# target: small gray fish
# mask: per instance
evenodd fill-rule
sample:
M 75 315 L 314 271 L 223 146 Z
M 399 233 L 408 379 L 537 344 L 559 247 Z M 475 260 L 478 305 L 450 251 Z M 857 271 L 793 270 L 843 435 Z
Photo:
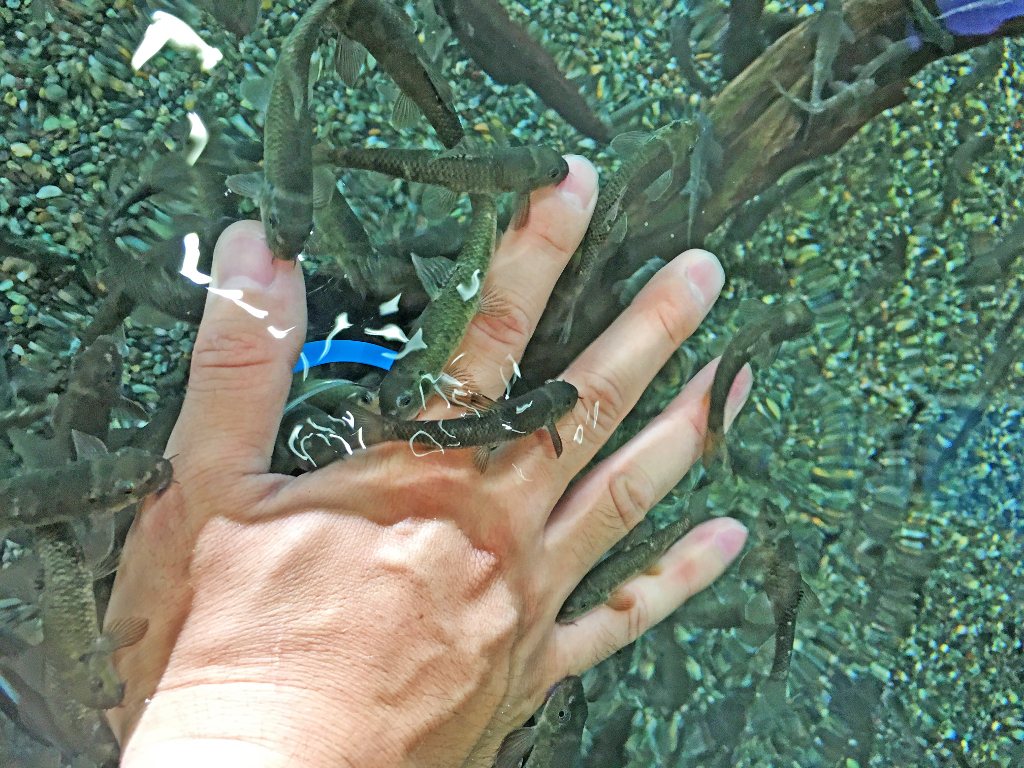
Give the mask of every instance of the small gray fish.
M 768 359 L 772 359 L 783 341 L 792 340 L 809 332 L 814 327 L 814 317 L 809 308 L 798 299 L 771 305 L 765 309 L 762 315 L 739 330 L 727 346 L 720 361 L 710 390 L 708 423 L 703 454 L 704 466 L 709 467 L 717 455 L 727 456 L 724 439 L 725 405 L 734 380 L 742 368 L 755 356 L 762 355 Z
M 591 221 L 575 257 L 575 282 L 563 302 L 564 321 L 559 343 L 568 343 L 577 304 L 626 234 L 628 225 L 625 209 L 635 196 L 644 191 L 637 180 L 643 179 L 650 186 L 653 176 L 655 185 L 691 151 L 698 136 L 698 125 L 692 121 L 677 120 L 649 135 L 619 134 L 612 143 L 620 148 L 639 144 L 622 162 L 619 168 L 600 189 Z
M 123 699 L 124 687 L 110 658 L 115 650 L 132 645 L 143 637 L 148 627 L 148 619 L 134 617 L 115 622 L 102 634 L 99 629 L 92 571 L 86 566 L 84 554 L 73 529 L 64 522 L 37 528 L 35 544 L 42 566 L 42 588 L 38 603 L 43 625 L 47 688 L 93 709 L 108 709 L 119 705 Z
M 678 540 L 693 527 L 689 515 L 683 516 L 654 531 L 646 538 L 608 556 L 590 570 L 567 598 L 557 616 L 558 623 L 571 623 L 601 605 L 608 603 L 614 592 L 627 581 L 647 570 Z
M 557 456 L 561 456 L 562 444 L 556 423 L 574 408 L 579 397 L 576 388 L 567 382 L 555 380 L 519 397 L 496 402 L 490 409 L 456 418 L 433 421 L 400 420 L 382 416 L 354 406 L 337 418 L 319 411 L 296 409 L 288 437 L 289 447 L 299 458 L 308 460 L 315 455 L 323 457 L 315 466 L 349 455 L 356 450 L 391 441 L 402 441 L 438 450 L 476 447 L 475 463 L 482 472 L 487 467 L 490 448 L 530 435 L 540 429 L 545 429 L 551 438 Z M 302 443 L 302 436 L 307 434 L 308 438 Z
M 92 514 L 108 515 L 134 504 L 154 493 L 163 492 L 173 479 L 173 468 L 168 460 L 139 449 L 128 447 L 114 453 L 78 460 L 53 469 L 26 470 L 11 478 L 0 482 L 0 525 L 23 525 L 31 527 L 69 520 L 82 519 Z
M 228 189 L 258 201 L 269 249 L 277 259 L 294 260 L 301 251 L 313 227 L 313 162 L 314 122 L 309 109 L 307 93 L 311 57 L 323 27 L 335 17 L 350 8 L 355 0 L 317 0 L 304 14 L 285 40 L 272 77 L 264 131 L 264 166 L 262 172 L 232 176 L 227 179 Z
M 396 128 L 406 127 L 412 123 L 418 112 L 422 112 L 434 128 L 441 142 L 448 148 L 456 146 L 463 138 L 464 132 L 458 112 L 454 109 L 454 95 L 450 86 L 430 59 L 419 40 L 412 20 L 398 5 L 384 0 L 357 0 L 353 6 L 351 0 L 346 0 L 348 6 L 343 18 L 336 14 L 333 21 L 341 30 L 342 34 L 365 47 L 403 92 L 403 96 L 396 102 L 392 118 Z
M 495 758 L 494 768 L 518 768 L 525 756 L 524 768 L 572 768 L 579 753 L 588 710 L 588 706 L 581 678 L 573 675 L 565 677 L 553 686 L 544 704 L 535 716 L 536 725 L 519 728 L 511 732 L 502 743 Z
M 512 226 L 517 229 L 525 225 L 529 212 L 529 194 L 535 189 L 560 183 L 569 174 L 568 164 L 558 151 L 549 147 L 504 147 L 481 152 L 463 151 L 458 149 L 441 152 L 432 150 L 385 148 L 329 148 L 315 152 L 315 163 L 325 162 L 336 166 L 373 171 L 416 182 L 440 186 L 450 191 L 447 199 L 439 199 L 435 206 L 436 212 L 445 215 L 453 207 L 459 193 L 494 194 L 513 192 L 517 197 Z
M 701 128 L 701 132 L 690 155 L 689 178 L 681 193 L 688 195 L 688 209 L 687 242 L 690 248 L 697 245 L 693 240 L 693 229 L 701 201 L 712 194 L 712 186 L 710 180 L 713 172 L 721 167 L 723 159 L 723 149 L 714 136 L 714 125 L 711 118 L 701 111 L 697 116 L 697 121 Z
M 784 95 L 813 115 L 827 111 L 822 95 L 826 84 L 831 81 L 835 61 L 842 43 L 853 44 L 857 38 L 843 17 L 843 0 L 825 0 L 823 9 L 817 13 L 811 23 L 810 28 L 816 38 L 815 53 L 812 69 L 812 82 L 809 102 L 801 102 L 783 89 Z
M 382 382 L 379 395 L 381 413 L 398 418 L 410 418 L 422 409 L 436 390 L 449 399 L 459 390 L 464 390 L 467 396 L 472 388 L 463 373 L 449 362 L 462 340 L 471 321 L 478 311 L 496 315 L 504 311 L 500 299 L 489 295 L 484 302 L 483 288 L 494 248 L 497 223 L 497 207 L 493 196 L 472 195 L 473 217 L 454 269 L 442 285 L 428 291 L 432 299 L 417 321 L 415 331 Z

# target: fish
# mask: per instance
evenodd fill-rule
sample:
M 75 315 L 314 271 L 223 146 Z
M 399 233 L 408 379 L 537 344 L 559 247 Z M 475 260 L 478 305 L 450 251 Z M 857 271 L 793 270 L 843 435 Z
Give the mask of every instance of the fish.
M 11 478 L 0 481 L 0 525 L 23 525 L 32 527 L 76 519 L 82 519 L 90 515 L 108 515 L 128 507 L 155 493 L 161 493 L 173 480 L 173 468 L 167 459 L 136 448 L 126 447 L 112 454 L 103 453 L 68 463 L 56 468 L 25 470 Z
M 310 61 L 324 25 L 352 6 L 355 0 L 317 0 L 307 10 L 285 40 L 272 76 L 264 130 L 264 164 L 262 172 L 231 175 L 226 181 L 228 190 L 258 201 L 269 249 L 276 259 L 295 260 L 313 228 L 313 162 L 314 122 L 309 107 L 307 95 Z
M 564 678 L 553 686 L 544 704 L 535 716 L 536 724 L 516 729 L 509 734 L 500 746 L 494 762 L 494 768 L 518 768 L 522 762 L 523 768 L 572 768 L 579 753 L 588 712 L 587 700 L 581 678 L 573 675 Z
M 694 526 L 689 514 L 684 514 L 641 539 L 636 540 L 633 544 L 610 554 L 588 572 L 566 599 L 556 617 L 556 622 L 564 624 L 573 622 L 601 605 L 608 604 L 617 610 L 632 607 L 632 600 L 617 599 L 614 593 L 629 580 L 651 568 L 660 557 L 677 541 Z
M 740 571 L 748 572 L 755 568 L 763 573 L 763 586 L 774 620 L 776 645 L 768 680 L 784 684 L 788 677 L 795 635 L 796 614 L 803 602 L 818 604 L 817 598 L 802 577 L 795 542 L 791 534 L 785 529 L 783 511 L 770 501 L 765 499 L 765 508 L 758 520 L 756 528 L 761 537 L 761 542 L 747 553 Z
M 117 621 L 101 634 L 98 623 L 92 571 L 86 566 L 83 551 L 71 526 L 63 522 L 35 528 L 35 547 L 42 565 L 41 589 L 38 604 L 43 626 L 46 688 L 60 696 L 69 697 L 91 709 L 107 709 L 118 706 L 124 698 L 124 684 L 118 676 L 111 657 L 115 650 L 130 646 L 142 639 L 148 627 L 148 619 L 131 616 Z
M 413 449 L 419 445 L 441 450 L 477 447 L 474 462 L 481 472 L 487 468 L 491 448 L 532 434 L 544 428 L 550 436 L 557 458 L 562 454 L 562 442 L 556 423 L 574 408 L 578 400 L 577 388 L 567 382 L 554 380 L 518 397 L 497 402 L 489 410 L 480 410 L 457 418 L 431 421 L 402 420 L 380 415 L 354 405 L 336 418 L 305 404 L 294 411 L 288 436 L 289 447 L 296 456 L 308 462 L 319 456 L 316 467 L 374 445 L 395 441 L 408 442 Z M 297 431 L 295 425 L 308 428 L 304 433 Z M 289 427 L 283 422 L 282 437 Z M 300 442 L 303 434 L 310 435 L 304 442 Z
M 698 93 L 709 98 L 714 94 L 714 90 L 701 74 L 696 67 L 690 40 L 692 25 L 686 13 L 679 13 L 673 19 L 670 25 L 670 46 L 667 54 L 676 58 L 678 68 L 686 80 Z
M 733 0 L 729 5 L 729 22 L 721 45 L 722 55 L 722 72 L 727 80 L 732 80 L 764 51 L 765 41 L 761 29 L 761 19 L 765 4 L 765 0 Z
M 610 128 L 600 119 L 574 84 L 565 77 L 554 58 L 524 29 L 510 18 L 507 12 L 497 0 L 437 0 L 436 3 L 462 45 L 477 64 L 497 83 L 504 85 L 524 83 L 548 106 L 554 110 L 581 133 L 604 145 L 612 139 Z
M 389 291 L 390 287 L 406 281 L 413 271 L 411 265 L 394 258 L 386 258 L 374 248 L 362 224 L 337 186 L 336 176 L 327 166 L 319 165 L 313 169 L 314 198 L 316 202 L 313 213 L 314 230 L 305 248 L 308 253 L 329 259 L 333 269 L 343 274 L 346 280 L 363 299 L 368 295 L 381 295 Z
M 806 102 L 795 100 L 789 92 L 783 89 L 783 93 L 793 102 L 813 115 L 825 112 L 828 108 L 822 98 L 825 86 L 832 78 L 834 64 L 842 43 L 853 44 L 856 40 L 856 36 L 845 20 L 843 13 L 843 0 L 825 0 L 823 7 L 811 22 L 810 31 L 816 37 L 815 52 L 812 68 L 812 79 L 810 99 Z
M 726 231 L 723 240 L 729 243 L 738 243 L 748 241 L 760 225 L 772 211 L 799 189 L 821 174 L 829 165 L 828 158 L 817 158 L 794 167 L 781 176 L 775 184 L 762 192 L 754 199 L 747 201 L 736 215 Z
M 354 404 L 369 410 L 379 411 L 376 392 L 370 388 L 345 379 L 311 379 L 303 380 L 301 374 L 295 374 L 284 414 L 288 413 L 304 402 L 333 414 L 341 411 L 349 405 Z
M 1001 231 L 1002 237 L 982 252 L 972 254 L 972 258 L 958 277 L 960 284 L 965 286 L 992 285 L 1001 279 L 1024 251 L 1024 217 L 1020 217 L 1011 225 L 1005 225 Z
M 650 134 L 628 133 L 617 136 L 613 142 L 613 147 L 629 153 L 623 160 L 618 170 L 600 188 L 592 217 L 581 244 L 573 258 L 575 265 L 572 286 L 561 300 L 563 321 L 559 341 L 563 345 L 568 343 L 577 305 L 587 288 L 598 275 L 617 245 L 625 238 L 628 222 L 625 209 L 634 197 L 650 186 L 667 186 L 662 182 L 693 148 L 697 138 L 697 124 L 693 121 L 677 120 Z M 640 188 L 640 180 L 647 182 Z M 671 185 L 671 175 L 667 179 Z
M 629 277 L 612 285 L 612 292 L 623 306 L 628 306 L 650 280 L 667 262 L 661 258 L 655 257 L 646 262 Z
M 416 149 L 374 148 L 318 148 L 315 161 L 342 167 L 362 169 L 444 188 L 434 204 L 434 211 L 430 211 L 429 198 L 424 195 L 428 215 L 446 216 L 454 206 L 458 193 L 495 194 L 512 192 L 517 195 L 512 227 L 518 229 L 525 225 L 529 214 L 529 195 L 535 189 L 558 184 L 567 177 L 569 170 L 567 161 L 556 149 L 549 147 L 501 147 L 482 152 L 458 149 L 445 152 Z
M 725 405 L 734 380 L 744 366 L 754 357 L 760 355 L 766 358 L 766 364 L 770 364 L 782 342 L 792 340 L 809 332 L 814 327 L 814 316 L 811 311 L 801 300 L 790 300 L 771 305 L 762 314 L 742 327 L 728 344 L 721 358 L 710 389 L 708 421 L 703 453 L 704 467 L 709 468 L 719 453 L 727 463 L 727 453 L 724 438 Z
M 364 46 L 405 95 L 396 102 L 391 119 L 397 129 L 411 124 L 420 111 L 435 129 L 439 139 L 447 148 L 453 148 L 464 138 L 464 131 L 460 118 L 454 107 L 454 95 L 450 86 L 428 56 L 419 40 L 412 20 L 399 6 L 385 0 L 345 0 L 350 7 L 343 18 L 333 20 L 344 36 Z
M 53 438 L 47 439 L 19 430 L 10 430 L 9 434 L 17 452 L 21 455 L 27 466 L 38 467 L 59 466 L 75 457 L 74 431 L 91 435 L 105 442 L 108 434 L 111 413 L 116 407 L 139 419 L 149 419 L 149 414 L 141 405 L 124 397 L 122 393 L 123 358 L 118 343 L 113 337 L 103 336 L 77 353 L 72 363 L 67 390 L 58 397 L 53 416 Z
M 501 298 L 491 295 L 484 297 L 482 293 L 496 238 L 497 208 L 494 196 L 472 195 L 472 221 L 454 268 L 444 282 L 427 288 L 431 300 L 416 322 L 416 330 L 381 383 L 379 398 L 381 414 L 404 419 L 410 418 L 423 408 L 435 389 L 449 399 L 460 389 L 470 391 L 472 385 L 456 365 L 448 362 L 461 342 L 472 319 L 479 310 L 487 314 L 500 314 L 504 311 Z
M 690 156 L 689 177 L 680 194 L 688 194 L 688 210 L 687 241 L 692 248 L 695 244 L 693 240 L 693 228 L 701 201 L 712 193 L 712 187 L 710 181 L 713 172 L 721 167 L 723 160 L 723 148 L 714 137 L 714 125 L 712 119 L 703 112 L 699 112 L 696 119 L 701 129 Z

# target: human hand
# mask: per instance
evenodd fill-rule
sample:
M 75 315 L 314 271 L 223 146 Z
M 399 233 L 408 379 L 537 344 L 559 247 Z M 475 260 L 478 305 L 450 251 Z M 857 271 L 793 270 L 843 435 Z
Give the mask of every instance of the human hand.
M 195 346 L 188 395 L 166 452 L 174 457 L 177 483 L 140 513 L 127 541 L 105 621 L 133 615 L 150 619 L 147 637 L 119 654 L 118 667 L 128 686 L 124 706 L 107 714 L 125 745 L 122 766 L 243 765 L 445 766 L 487 763 L 505 734 L 533 712 L 554 680 L 585 670 L 632 640 L 718 576 L 741 549 L 746 531 L 736 522 L 720 518 L 700 525 L 665 554 L 660 574 L 640 576 L 624 589 L 636 602 L 628 611 L 601 607 L 569 626 L 554 625 L 555 616 L 568 593 L 603 553 L 673 487 L 701 453 L 713 363 L 698 374 L 660 416 L 563 496 L 563 492 L 631 408 L 653 376 L 702 319 L 722 286 L 722 268 L 704 251 L 688 251 L 663 269 L 613 325 L 572 364 L 563 377 L 579 389 L 582 401 L 560 426 L 566 450 L 558 460 L 542 432 L 497 450 L 483 476 L 475 469 L 470 450 L 415 457 L 404 443 L 380 446 L 299 478 L 266 474 L 279 421 L 305 330 L 302 272 L 290 262 L 272 261 L 258 223 L 245 221 L 224 231 L 215 254 L 215 286 L 244 290 L 243 302 L 270 313 L 259 319 L 227 299 L 211 294 Z M 475 318 L 461 348 L 475 382 L 490 396 L 504 391 L 499 367 L 521 356 L 559 274 L 582 237 L 594 204 L 596 173 L 583 158 L 570 159 L 570 176 L 557 188 L 534 192 L 528 226 L 505 234 L 494 258 L 487 285 L 513 305 L 508 316 Z M 734 416 L 750 387 L 749 371 L 734 383 L 728 414 Z M 600 401 L 596 428 L 585 412 Z M 583 425 L 583 443 L 570 438 Z M 290 332 L 277 339 L 268 327 Z

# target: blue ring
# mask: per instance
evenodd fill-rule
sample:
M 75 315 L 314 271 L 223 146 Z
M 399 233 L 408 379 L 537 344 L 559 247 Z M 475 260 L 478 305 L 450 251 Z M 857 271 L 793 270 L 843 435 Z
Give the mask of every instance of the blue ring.
M 388 370 L 394 365 L 396 353 L 392 350 L 368 342 L 349 340 L 332 340 L 328 349 L 328 342 L 324 340 L 305 343 L 302 354 L 292 373 L 298 373 L 321 364 L 337 362 L 352 362 L 365 364 Z M 308 365 L 303 363 L 303 358 L 308 361 Z

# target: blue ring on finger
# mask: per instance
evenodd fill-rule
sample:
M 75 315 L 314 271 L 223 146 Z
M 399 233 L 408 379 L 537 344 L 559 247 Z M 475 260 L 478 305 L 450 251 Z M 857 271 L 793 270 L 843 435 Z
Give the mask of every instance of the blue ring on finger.
M 336 362 L 351 362 L 369 365 L 388 370 L 393 366 L 396 355 L 394 351 L 382 346 L 368 342 L 349 340 L 323 340 L 305 343 L 300 358 L 292 373 L 298 373 L 309 368 L 324 364 Z

